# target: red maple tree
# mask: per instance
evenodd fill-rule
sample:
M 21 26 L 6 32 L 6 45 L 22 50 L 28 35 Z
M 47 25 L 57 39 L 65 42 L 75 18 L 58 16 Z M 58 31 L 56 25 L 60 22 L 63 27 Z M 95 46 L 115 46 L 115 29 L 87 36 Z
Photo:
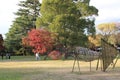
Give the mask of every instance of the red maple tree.
M 28 34 L 28 36 L 24 38 L 23 38 L 22 42 L 24 46 L 25 44 L 27 46 L 28 45 L 32 47 L 33 47 L 33 51 L 34 53 L 38 53 L 43 54 L 52 48 L 54 40 L 53 39 L 51 36 L 51 33 L 48 31 L 44 29 L 32 29 Z
M 1 34 L 0 35 L 0 51 L 4 50 L 3 42 L 3 38 Z

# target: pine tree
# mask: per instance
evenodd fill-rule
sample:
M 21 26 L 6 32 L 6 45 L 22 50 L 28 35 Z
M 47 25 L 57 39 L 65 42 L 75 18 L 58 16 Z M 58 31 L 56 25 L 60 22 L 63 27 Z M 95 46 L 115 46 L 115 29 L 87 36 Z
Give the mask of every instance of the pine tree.
M 9 31 L 6 35 L 6 45 L 8 49 L 17 52 L 15 51 L 20 51 L 18 50 L 22 47 L 21 42 L 23 36 L 26 36 L 27 32 L 32 29 L 37 27 L 35 25 L 36 18 L 40 15 L 39 11 L 40 13 L 40 8 L 41 4 L 40 4 L 39 0 L 28 0 L 24 1 L 19 1 L 21 2 L 17 5 L 19 6 L 20 6 L 20 7 L 16 13 L 14 14 L 18 17 L 13 21 L 13 25 L 12 23 L 10 30 L 9 28 Z
M 18 16 L 20 16 L 14 21 L 17 23 L 22 26 L 25 26 L 29 28 L 27 29 L 36 28 L 35 23 L 36 19 L 40 14 L 39 13 L 40 9 L 40 5 L 41 5 L 39 2 L 39 0 L 28 0 L 26 1 L 20 1 L 20 3 L 18 4 L 21 8 L 17 11 L 19 12 L 14 13 Z

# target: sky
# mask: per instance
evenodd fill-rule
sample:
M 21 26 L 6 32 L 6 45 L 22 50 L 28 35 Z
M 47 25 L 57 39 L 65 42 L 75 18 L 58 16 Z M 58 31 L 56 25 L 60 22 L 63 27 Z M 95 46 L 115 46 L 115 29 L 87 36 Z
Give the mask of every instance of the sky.
M 109 22 L 120 22 L 120 0 L 91 0 L 90 3 L 90 5 L 95 6 L 99 11 L 98 15 L 99 14 L 96 18 L 96 19 L 95 23 L 97 27 L 98 24 Z M 9 30 L 10 26 L 11 27 L 13 19 L 14 21 L 16 16 L 14 14 L 19 8 L 19 6 L 17 4 L 22 0 L 1 0 L 0 5 L 0 34 L 4 35 L 2 36 L 5 37 L 5 35 Z
M 94 6 L 99 10 L 98 14 L 99 14 L 97 18 L 96 16 L 96 25 L 103 23 L 112 22 L 120 22 L 120 0 L 91 0 L 90 4 Z

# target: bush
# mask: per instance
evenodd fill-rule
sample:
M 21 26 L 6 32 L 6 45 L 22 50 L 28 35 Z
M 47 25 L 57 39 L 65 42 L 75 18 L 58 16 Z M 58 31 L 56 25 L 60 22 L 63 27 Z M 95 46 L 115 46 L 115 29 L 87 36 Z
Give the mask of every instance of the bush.
M 47 55 L 54 60 L 57 60 L 61 58 L 61 53 L 59 51 L 55 50 L 51 52 Z

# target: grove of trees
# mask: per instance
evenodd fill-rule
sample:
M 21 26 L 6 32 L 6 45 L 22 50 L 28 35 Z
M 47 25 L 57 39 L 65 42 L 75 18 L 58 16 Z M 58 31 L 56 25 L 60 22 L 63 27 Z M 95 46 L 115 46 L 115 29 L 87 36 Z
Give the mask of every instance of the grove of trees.
M 21 8 L 14 14 L 18 16 L 17 17 L 13 22 L 9 31 L 6 35 L 5 44 L 6 48 L 10 51 L 15 52 L 15 54 L 21 54 L 20 52 L 21 50 L 25 50 L 23 46 L 22 39 L 26 37 L 30 37 L 30 34 L 38 33 L 37 32 L 38 30 L 42 28 L 43 28 L 49 32 L 55 34 L 51 36 L 54 38 L 55 44 L 62 44 L 66 47 L 81 46 L 87 46 L 88 44 L 88 36 L 90 35 L 94 35 L 96 32 L 95 27 L 95 23 L 94 25 L 95 20 L 94 16 L 97 16 L 98 14 L 98 8 L 97 10 L 94 6 L 90 5 L 90 0 L 42 0 L 42 3 L 40 4 L 39 0 L 26 0 L 24 1 L 19 1 L 21 2 L 17 5 Z M 32 30 L 36 29 L 35 32 L 33 32 L 28 34 L 27 33 L 32 31 Z M 36 48 L 35 46 L 31 45 L 30 49 L 32 48 Z M 32 38 L 36 36 L 32 35 Z M 48 42 L 50 38 L 46 41 Z M 45 42 L 44 40 L 43 43 Z M 28 40 L 30 40 L 29 38 Z M 36 40 L 38 40 L 37 38 Z M 42 47 L 44 47 L 43 45 Z
M 91 35 L 95 33 L 95 29 L 94 22 L 95 20 L 93 16 L 96 15 L 98 15 L 98 10 L 93 6 L 89 6 L 90 0 L 81 0 L 77 1 L 69 0 L 43 0 L 41 7 L 40 14 L 41 12 L 41 16 L 38 17 L 36 23 L 37 28 L 43 27 L 47 29 L 56 34 L 56 42 L 62 44 L 67 47 L 68 46 L 77 46 L 81 45 L 82 46 L 86 46 L 87 44 L 88 39 L 87 38 L 87 34 Z

